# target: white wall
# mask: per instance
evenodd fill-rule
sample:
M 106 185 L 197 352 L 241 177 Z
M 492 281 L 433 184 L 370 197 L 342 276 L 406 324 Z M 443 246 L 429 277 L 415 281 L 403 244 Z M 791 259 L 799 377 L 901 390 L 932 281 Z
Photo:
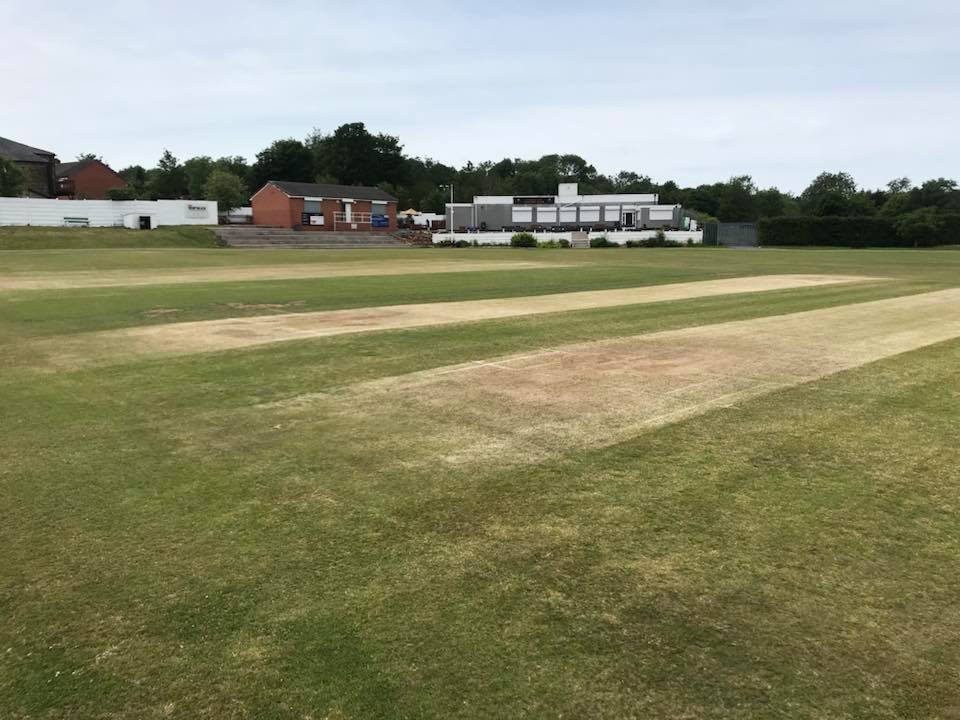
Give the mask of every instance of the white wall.
M 433 242 L 466 240 L 472 243 L 475 239 L 478 243 L 486 244 L 509 245 L 514 232 L 454 233 L 441 231 L 433 234 Z M 655 230 L 646 230 L 628 231 L 595 231 L 588 234 L 590 239 L 605 236 L 609 241 L 622 245 L 628 240 L 641 240 L 654 238 L 657 234 Z M 691 241 L 695 244 L 702 243 L 702 231 L 665 231 L 665 235 L 668 240 L 683 243 Z M 573 233 L 569 232 L 538 232 L 533 234 L 538 241 L 560 240 L 562 239 L 571 240 Z
M 26 225 L 55 227 L 68 225 L 64 218 L 86 218 L 93 227 L 123 226 L 124 215 L 135 214 L 149 215 L 154 218 L 156 226 L 171 225 L 217 225 L 217 205 L 216 201 L 168 200 L 146 201 L 74 200 L 55 200 L 31 198 L 0 198 L 0 225 Z

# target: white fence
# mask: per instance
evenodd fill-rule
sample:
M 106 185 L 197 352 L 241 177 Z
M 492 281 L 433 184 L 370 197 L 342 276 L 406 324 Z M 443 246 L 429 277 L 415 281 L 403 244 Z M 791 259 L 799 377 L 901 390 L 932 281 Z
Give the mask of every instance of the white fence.
M 440 231 L 433 234 L 433 242 L 465 240 L 471 242 L 476 241 L 481 244 L 508 245 L 515 232 L 489 232 L 473 233 Z M 629 240 L 644 240 L 656 237 L 657 232 L 653 230 L 645 230 L 633 231 L 597 231 L 588 233 L 589 238 L 605 237 L 611 242 L 622 245 Z M 667 239 L 675 242 L 701 244 L 703 235 L 702 231 L 664 231 Z M 533 232 L 537 240 L 543 242 L 551 240 L 572 240 L 573 232 Z
M 146 201 L 66 200 L 27 198 L 0 198 L 0 226 L 76 226 L 109 227 L 116 226 L 139 227 L 139 217 L 150 217 L 150 228 L 166 225 L 217 225 L 218 211 L 216 201 L 170 200 Z

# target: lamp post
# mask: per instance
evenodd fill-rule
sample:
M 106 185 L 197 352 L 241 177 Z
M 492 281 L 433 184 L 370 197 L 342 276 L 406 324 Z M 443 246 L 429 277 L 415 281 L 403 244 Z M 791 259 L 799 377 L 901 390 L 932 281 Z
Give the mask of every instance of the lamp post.
M 454 184 L 450 183 L 449 185 L 445 184 L 439 185 L 440 189 L 449 189 L 450 193 L 450 203 L 449 201 L 450 210 L 449 214 L 448 233 L 453 234 L 453 228 L 454 210 L 452 206 L 454 202 Z
M 439 186 L 442 189 L 449 189 L 450 193 L 450 204 L 454 204 L 454 184 L 450 183 L 449 185 L 445 184 Z

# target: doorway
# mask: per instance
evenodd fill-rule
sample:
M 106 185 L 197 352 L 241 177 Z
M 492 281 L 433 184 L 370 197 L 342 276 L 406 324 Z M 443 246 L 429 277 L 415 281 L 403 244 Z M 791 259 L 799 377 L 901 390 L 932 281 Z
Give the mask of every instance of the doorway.
M 147 230 L 151 229 L 151 216 L 139 216 L 139 230 Z
M 635 212 L 631 211 L 624 211 L 622 215 L 622 226 L 625 228 L 635 228 Z

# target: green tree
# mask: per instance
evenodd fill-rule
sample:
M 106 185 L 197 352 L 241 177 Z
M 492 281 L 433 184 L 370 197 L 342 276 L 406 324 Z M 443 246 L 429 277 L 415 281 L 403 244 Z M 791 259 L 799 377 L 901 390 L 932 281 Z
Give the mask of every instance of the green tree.
M 27 187 L 27 179 L 21 168 L 12 161 L 0 156 L 0 196 L 7 197 L 18 197 L 23 195 Z
M 777 188 L 770 188 L 757 191 L 754 196 L 754 204 L 757 217 L 780 217 L 788 214 L 790 196 L 780 192 Z
M 750 175 L 731 177 L 729 181 L 725 184 L 721 192 L 717 210 L 717 214 L 722 222 L 751 222 L 757 219 L 757 213 L 754 201 L 754 195 L 756 188 Z
M 403 181 L 406 162 L 398 138 L 383 134 L 371 134 L 362 122 L 341 125 L 330 135 L 324 135 L 316 130 L 307 138 L 307 145 L 313 154 L 314 162 L 314 176 L 335 177 L 339 183 L 349 185 L 359 184 L 373 186 L 385 181 L 395 185 Z
M 843 172 L 832 173 L 824 172 L 816 177 L 800 196 L 804 210 L 810 214 L 820 216 L 850 215 L 855 214 L 853 200 L 857 192 L 857 186 L 855 180 L 849 173 Z
M 213 165 L 213 169 L 228 172 L 240 178 L 243 182 L 247 190 L 251 192 L 250 181 L 250 173 L 251 169 L 245 158 L 241 156 L 224 156 L 214 161 Z
M 960 193 L 957 188 L 957 182 L 944 178 L 927 180 L 921 186 L 910 191 L 913 208 L 932 207 L 950 210 L 960 210 Z
M 251 169 L 251 189 L 255 192 L 271 180 L 302 182 L 312 182 L 315 176 L 313 155 L 303 142 L 291 138 L 278 140 L 269 147 L 257 154 L 256 160 Z
M 672 205 L 682 202 L 682 193 L 680 188 L 676 182 L 672 181 L 667 181 L 659 185 L 658 190 L 660 204 Z
M 909 191 L 912 187 L 912 183 L 910 179 L 906 177 L 902 177 L 900 178 L 896 178 L 887 183 L 887 187 L 890 194 L 904 193 Z
M 165 149 L 158 163 L 157 167 L 150 171 L 148 177 L 148 194 L 154 199 L 180 199 L 187 193 L 187 180 L 184 168 L 169 150 Z
M 632 171 L 620 171 L 612 180 L 613 192 L 618 193 L 652 193 L 656 192 L 656 187 L 649 176 L 636 173 Z
M 102 157 L 97 155 L 93 153 L 81 153 L 76 156 L 76 161 L 81 162 L 85 161 L 92 160 L 102 161 Z
M 925 207 L 902 215 L 896 221 L 896 228 L 899 235 L 915 247 L 929 246 L 937 244 L 937 240 L 942 230 L 942 222 L 938 216 L 937 209 L 932 207 Z
M 187 191 L 190 198 L 201 199 L 208 179 L 212 173 L 214 164 L 212 158 L 208 156 L 196 156 L 185 161 L 183 165 L 184 174 L 186 179 Z
M 219 213 L 226 214 L 236 208 L 243 206 L 249 199 L 249 194 L 241 178 L 231 173 L 221 170 L 214 170 L 210 174 L 205 187 L 203 195 L 205 199 L 217 201 Z
M 119 171 L 118 173 L 136 193 L 137 197 L 142 197 L 146 195 L 146 190 L 148 177 L 146 169 L 139 165 L 133 165 Z

